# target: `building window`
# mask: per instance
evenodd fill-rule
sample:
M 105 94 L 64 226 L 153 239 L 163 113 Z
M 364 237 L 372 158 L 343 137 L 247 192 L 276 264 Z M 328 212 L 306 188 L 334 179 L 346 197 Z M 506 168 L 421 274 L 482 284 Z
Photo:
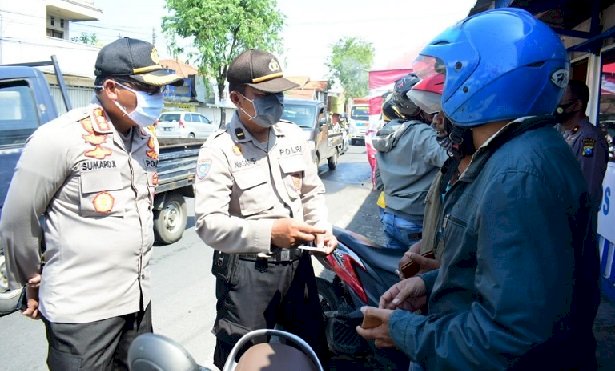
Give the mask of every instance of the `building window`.
M 64 28 L 64 20 L 62 19 L 60 19 L 60 27 L 63 28 Z
M 50 37 L 59 38 L 63 38 L 63 33 L 62 31 L 58 31 L 53 29 L 47 29 L 47 36 Z
M 55 24 L 55 20 L 53 16 L 50 16 L 50 26 L 54 26 Z

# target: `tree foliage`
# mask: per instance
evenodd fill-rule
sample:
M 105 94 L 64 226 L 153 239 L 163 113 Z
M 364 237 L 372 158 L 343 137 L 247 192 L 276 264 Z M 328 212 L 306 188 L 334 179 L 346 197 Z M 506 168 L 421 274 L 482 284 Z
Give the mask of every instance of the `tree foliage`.
M 228 66 L 235 57 L 248 48 L 257 48 L 273 52 L 278 51 L 281 44 L 279 33 L 283 25 L 284 18 L 277 8 L 277 0 L 166 0 L 166 7 L 169 11 L 170 15 L 163 18 L 162 26 L 164 31 L 170 35 L 171 45 L 175 52 L 182 51 L 175 41 L 177 36 L 193 40 L 195 52 L 191 54 L 191 58 L 198 66 L 199 70 L 205 77 L 215 79 L 217 83 L 219 96 L 223 95 Z M 221 110 L 223 123 L 224 119 L 223 109 Z
M 80 36 L 72 37 L 71 36 L 71 41 L 75 42 L 84 43 L 82 44 L 92 45 L 96 46 L 98 43 L 98 39 L 96 34 L 94 33 L 90 33 L 82 32 Z
M 372 64 L 373 60 L 374 49 L 372 44 L 355 37 L 346 37 L 340 39 L 333 45 L 327 65 L 329 69 L 330 80 L 339 82 L 343 88 L 347 97 L 362 97 L 366 95 L 368 90 L 368 71 Z

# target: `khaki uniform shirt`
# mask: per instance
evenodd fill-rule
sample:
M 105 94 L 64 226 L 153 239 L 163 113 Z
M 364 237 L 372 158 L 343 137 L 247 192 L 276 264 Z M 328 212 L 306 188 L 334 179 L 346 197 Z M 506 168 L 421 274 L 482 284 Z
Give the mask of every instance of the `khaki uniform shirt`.
M 39 295 L 41 312 L 50 322 L 71 323 L 85 323 L 139 311 L 141 296 L 144 308 L 150 301 L 150 280 L 149 261 L 154 238 L 153 233 L 152 202 L 157 181 L 158 143 L 147 131 L 134 127 L 132 131 L 132 149 L 127 153 L 122 138 L 105 116 L 101 107 L 92 105 L 84 108 L 76 109 L 40 127 L 29 139 L 18 162 L 2 213 L 0 225 L 0 241 L 7 251 L 9 280 L 13 289 L 25 284 L 30 277 L 38 272 L 41 263 L 40 250 L 44 236 L 42 279 Z
M 324 196 L 324 186 L 319 177 L 302 129 L 290 122 L 280 122 L 271 127 L 268 143 L 260 143 L 249 134 L 236 114 L 225 130 L 214 133 L 204 144 L 199 154 L 195 183 L 195 199 L 196 231 L 206 244 L 217 250 L 228 253 L 261 253 L 266 254 L 271 252 L 271 227 L 275 219 L 290 217 L 317 226 L 329 229 Z

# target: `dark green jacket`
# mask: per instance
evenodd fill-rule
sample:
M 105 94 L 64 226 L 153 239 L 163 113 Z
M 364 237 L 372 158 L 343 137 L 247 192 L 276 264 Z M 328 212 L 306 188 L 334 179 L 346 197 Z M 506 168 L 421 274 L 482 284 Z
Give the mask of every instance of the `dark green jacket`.
M 428 316 L 398 310 L 390 317 L 389 328 L 394 342 L 412 358 L 431 370 L 472 370 L 592 368 L 595 364 L 595 341 L 591 330 L 599 301 L 598 276 L 598 261 L 594 214 L 590 210 L 587 187 L 577 162 L 567 145 L 553 128 L 550 120 L 533 118 L 510 124 L 485 146 L 479 149 L 469 167 L 445 196 L 443 214 L 438 231 L 438 243 L 442 244 L 441 268 L 422 275 L 429 293 Z

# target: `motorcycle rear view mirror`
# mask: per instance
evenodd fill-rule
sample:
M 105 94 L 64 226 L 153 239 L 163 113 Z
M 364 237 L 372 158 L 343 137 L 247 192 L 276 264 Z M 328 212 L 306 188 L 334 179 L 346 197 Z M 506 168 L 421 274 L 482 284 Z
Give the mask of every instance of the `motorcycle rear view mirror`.
M 127 359 L 130 371 L 159 371 L 163 370 L 184 371 L 212 371 L 208 368 L 204 368 L 198 365 L 192 357 L 181 345 L 169 338 L 151 333 L 147 333 L 139 336 L 132 342 L 129 349 Z

